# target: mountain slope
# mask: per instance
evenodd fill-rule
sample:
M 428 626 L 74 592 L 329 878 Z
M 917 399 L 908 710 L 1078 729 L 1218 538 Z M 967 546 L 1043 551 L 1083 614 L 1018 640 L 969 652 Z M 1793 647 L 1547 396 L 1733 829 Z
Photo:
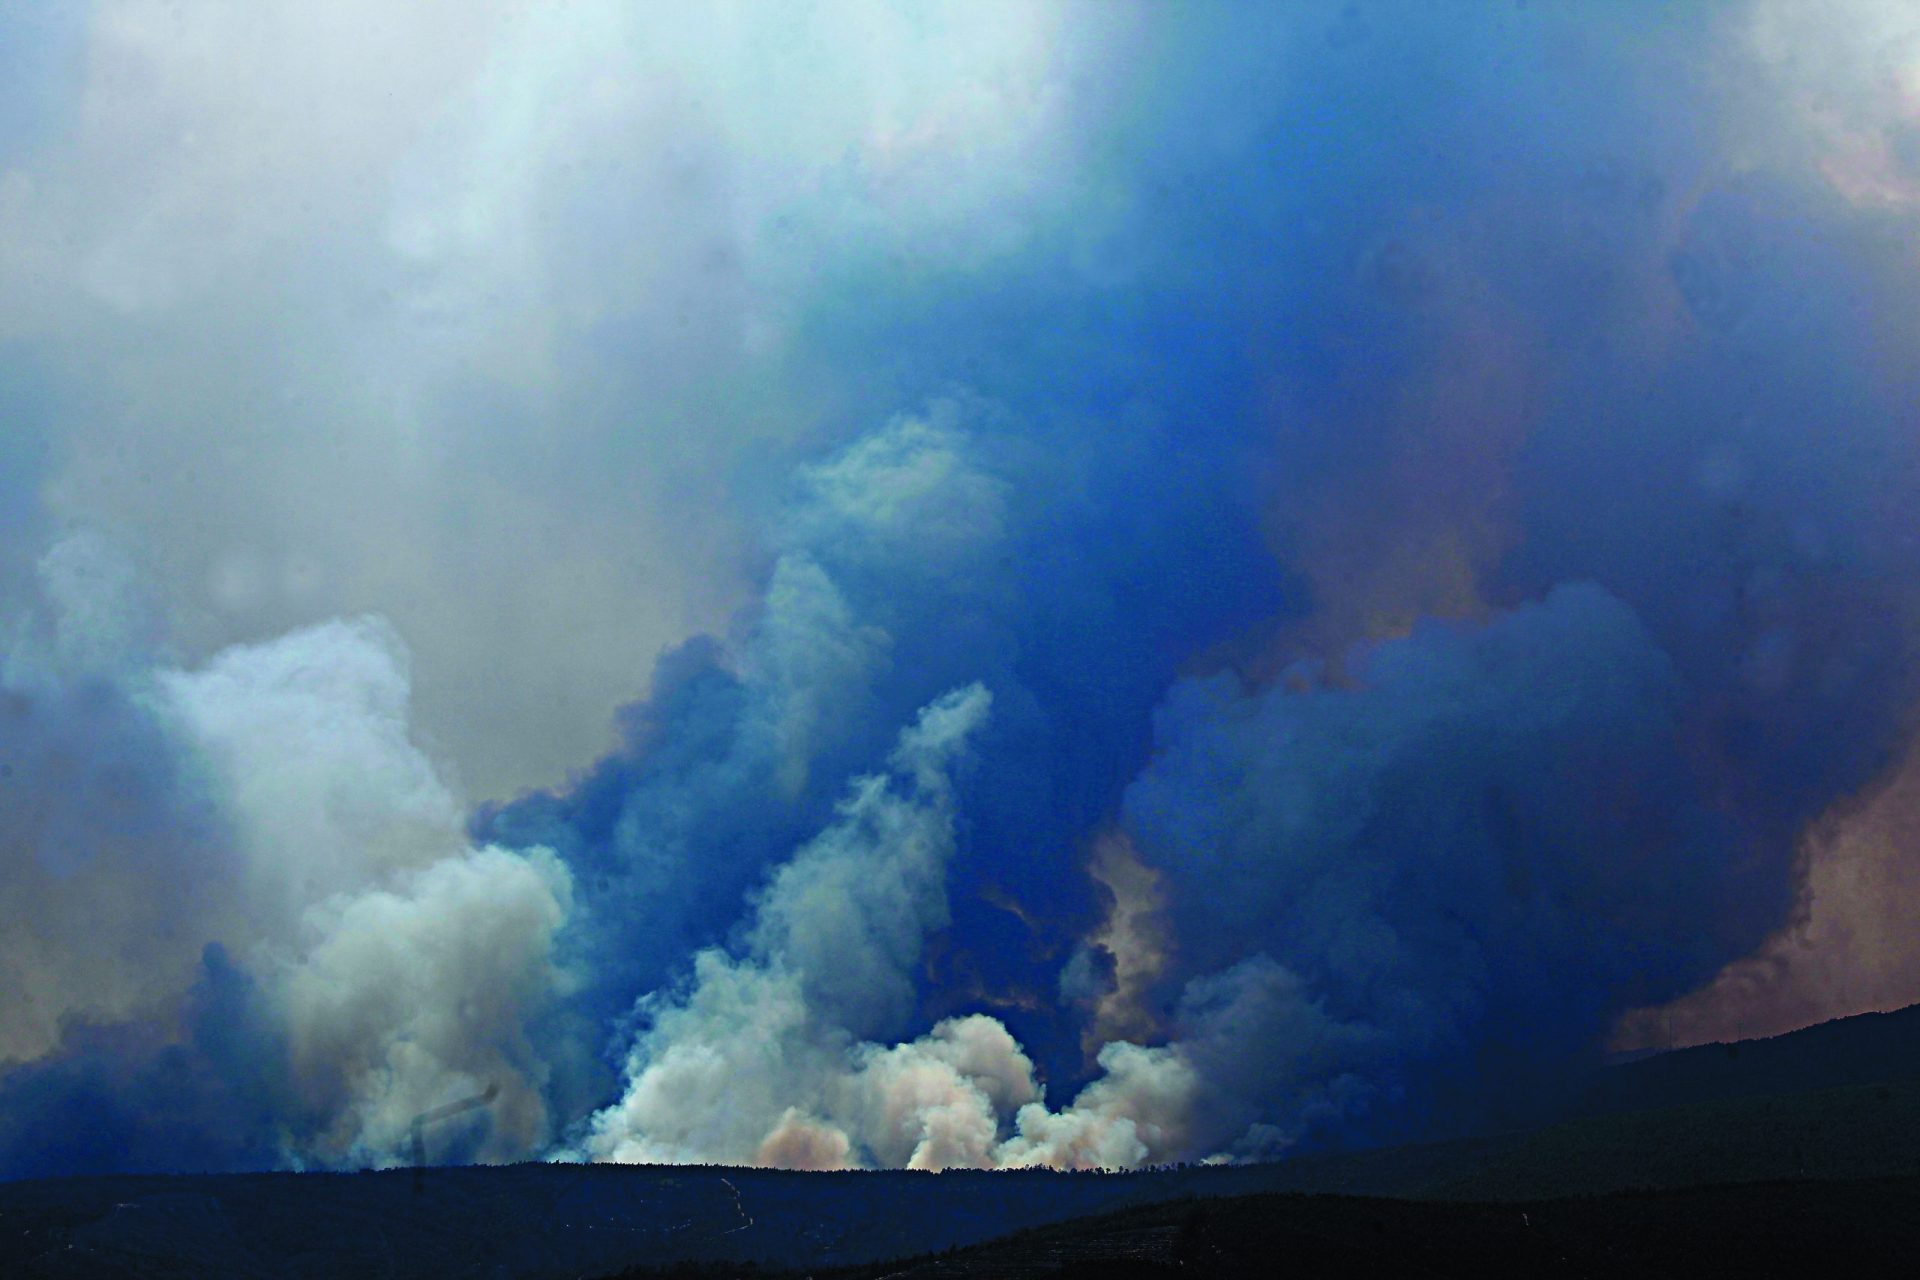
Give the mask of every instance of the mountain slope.
M 1184 1280 L 1299 1274 L 1323 1280 L 1369 1280 L 1385 1274 L 1476 1280 L 1490 1274 L 1597 1278 L 1660 1275 L 1767 1277 L 1907 1275 L 1920 1244 L 1920 1181 L 1906 1180 L 1767 1183 L 1503 1204 L 1404 1201 L 1328 1196 L 1266 1195 L 1166 1204 L 1043 1228 L 956 1253 L 831 1273 L 833 1280 L 997 1280 L 1180 1277 Z M 663 1280 L 674 1272 L 629 1272 L 626 1280 Z
M 1582 1107 L 1591 1112 L 1638 1110 L 1716 1100 L 1920 1079 L 1920 1004 L 1892 1012 L 1853 1015 L 1771 1038 L 1705 1045 L 1657 1054 L 1608 1068 L 1599 1074 Z
M 0 1274 L 518 1276 L 605 1274 L 633 1266 L 756 1261 L 775 1266 L 836 1267 L 976 1245 L 1018 1231 L 1170 1201 L 1282 1193 L 1321 1193 L 1491 1204 L 1714 1184 L 1796 1182 L 1809 1203 L 1829 1203 L 1816 1184 L 1920 1176 L 1920 1009 L 1821 1026 L 1774 1040 L 1685 1051 L 1610 1069 L 1594 1088 L 1587 1114 L 1538 1130 L 1415 1147 L 1306 1157 L 1265 1166 L 1181 1169 L 1125 1175 L 985 1172 L 800 1174 L 765 1170 L 544 1165 L 431 1170 L 418 1183 L 409 1172 L 93 1178 L 0 1184 Z

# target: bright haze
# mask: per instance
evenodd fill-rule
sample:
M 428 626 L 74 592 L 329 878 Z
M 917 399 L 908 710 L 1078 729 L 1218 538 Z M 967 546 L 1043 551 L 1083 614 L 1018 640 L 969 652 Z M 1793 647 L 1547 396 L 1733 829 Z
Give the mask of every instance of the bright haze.
M 351 1168 L 407 1162 L 415 1116 L 497 1089 L 432 1135 L 434 1160 L 590 1159 L 841 1167 L 1133 1166 L 1422 1140 L 1550 1117 L 1611 1052 L 1775 1032 L 1920 996 L 1920 174 L 1920 15 L 1900 0 L 1839 3 L 705 4 L 104 1 L 0 7 L 0 1177 L 113 1170 Z

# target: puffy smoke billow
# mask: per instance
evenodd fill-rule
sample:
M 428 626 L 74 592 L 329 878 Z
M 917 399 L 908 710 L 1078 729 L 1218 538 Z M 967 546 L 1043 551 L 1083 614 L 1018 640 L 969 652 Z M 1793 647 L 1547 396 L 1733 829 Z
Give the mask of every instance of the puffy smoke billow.
M 1628 608 L 1595 586 L 1569 586 L 1480 626 L 1432 623 L 1348 657 L 1344 683 L 1329 687 L 1311 672 L 1261 690 L 1218 676 L 1177 687 L 1160 713 L 1157 758 L 1128 791 L 1126 813 L 1143 851 L 1165 874 L 1186 962 L 1204 973 L 1254 951 L 1272 957 L 1311 1010 L 1270 1048 L 1234 1056 L 1266 1064 L 1246 1104 L 1289 1142 L 1350 1130 L 1390 1138 L 1519 1118 L 1549 1106 L 1572 1060 L 1595 1045 L 1621 1008 L 1677 995 L 1709 973 L 1721 954 L 1697 929 L 1734 890 L 1737 847 L 1725 821 L 1709 807 L 1682 751 L 1681 686 L 1671 664 Z M 1340 1098 L 1294 1096 L 1350 1074 Z M 1289 1068 L 1289 1050 L 1311 1065 Z
M 743 895 L 830 814 L 845 778 L 885 754 L 890 704 L 881 689 L 901 681 L 899 630 L 890 613 L 904 603 L 893 589 L 902 567 L 969 580 L 997 546 L 1003 500 L 1000 486 L 975 463 L 957 406 L 941 405 L 928 415 L 898 417 L 836 457 L 805 472 L 791 503 L 763 598 L 729 645 L 697 641 L 662 660 L 654 698 L 622 713 L 627 747 L 582 773 L 562 792 L 530 794 L 506 806 L 484 808 L 473 825 L 482 839 L 555 848 L 574 871 L 581 911 L 565 943 L 579 959 L 588 985 L 580 997 L 605 1036 L 636 1000 L 670 981 L 688 954 L 721 940 L 739 915 Z M 907 684 L 916 707 L 942 691 L 938 667 L 916 662 Z
M 947 922 L 945 879 L 955 840 L 950 770 L 985 717 L 991 696 L 973 685 L 930 704 L 902 735 L 889 761 L 892 773 L 858 778 L 832 824 L 782 865 L 759 894 L 741 957 L 710 949 L 696 956 L 691 986 L 682 996 L 657 997 L 630 1060 L 625 1097 L 594 1119 L 589 1150 L 620 1160 L 755 1160 L 763 1149 L 816 1151 L 827 1129 L 796 1138 L 790 1131 L 809 1114 L 828 1122 L 843 1103 L 830 1095 L 865 1041 L 903 1028 L 915 1007 L 912 973 L 928 933 Z
M 1816 20 L 1777 0 L 1711 6 L 1300 4 L 1253 24 L 1236 5 L 916 8 L 684 17 L 607 5 L 434 7 L 367 24 L 273 3 L 242 27 L 221 10 L 125 0 L 63 25 L 0 15 L 19 120 L 0 148 L 0 1171 L 385 1163 L 421 1110 L 497 1086 L 494 1103 L 433 1138 L 446 1159 L 552 1154 L 803 1166 L 1122 1166 L 1435 1137 L 1547 1115 L 1609 1042 L 1653 1045 L 1912 1000 L 1912 709 L 1920 696 L 1915 108 L 1920 31 L 1904 6 L 1860 0 Z
M 722 1161 L 834 1169 L 862 1164 L 925 1169 L 1010 1166 L 1123 1167 L 1184 1152 L 1228 1133 L 1213 1113 L 1223 1111 L 1246 1125 L 1254 1099 L 1207 1096 L 1232 1074 L 1231 1061 L 1273 1064 L 1266 1052 L 1318 1039 L 1320 1016 L 1301 996 L 1299 984 L 1263 957 L 1193 987 L 1181 1010 L 1189 1039 L 1161 1049 L 1115 1041 L 1099 1054 L 1104 1074 L 1059 1114 L 1048 1111 L 1030 1059 L 1000 1021 L 978 1014 L 943 1020 L 918 1039 L 890 1045 L 874 1038 L 905 1026 L 915 1007 L 910 978 L 928 935 L 946 921 L 946 874 L 954 843 L 951 768 L 985 718 L 990 697 L 973 685 L 924 708 L 890 757 L 891 775 L 859 778 L 832 826 L 797 851 L 758 894 L 742 955 L 707 949 L 696 957 L 688 989 L 649 1000 L 622 1100 L 594 1117 L 584 1151 L 594 1157 L 633 1162 Z
M 1063 1109 L 1052 1113 L 1041 1103 L 1027 1104 L 1014 1117 L 1015 1133 L 997 1152 L 999 1164 L 1015 1167 L 1122 1168 L 1191 1158 L 1270 1157 L 1286 1152 L 1312 1124 L 1341 1119 L 1356 1094 L 1363 1100 L 1370 1082 L 1345 1072 L 1379 1035 L 1365 1027 L 1335 1025 L 1302 980 L 1263 954 L 1256 954 L 1220 973 L 1195 979 L 1183 991 L 1172 1023 L 1178 1038 L 1164 1045 L 1148 1046 L 1124 1040 L 1106 1043 L 1096 1058 L 1101 1073 Z
M 470 1151 L 477 1158 L 504 1159 L 538 1151 L 553 1133 L 544 1100 L 546 1069 L 528 1024 L 565 986 L 551 958 L 553 937 L 568 913 L 567 873 L 550 855 L 518 856 L 490 848 L 440 860 L 401 878 L 396 885 L 328 899 L 312 909 L 305 923 L 313 941 L 274 973 L 274 1009 L 287 1029 L 292 1085 L 325 1127 L 305 1142 L 317 1160 L 360 1165 L 401 1153 L 413 1117 L 451 1099 L 496 1090 L 485 1135 Z
M 9 901 L 7 1057 L 23 1066 L 0 1079 L 0 1151 L 9 1170 L 59 1172 L 112 1164 L 163 1169 L 291 1162 L 358 1165 L 405 1158 L 411 1117 L 449 1098 L 498 1086 L 484 1132 L 464 1135 L 470 1155 L 499 1158 L 537 1152 L 552 1138 L 543 1056 L 528 1035 L 567 982 L 551 951 L 570 904 L 570 875 L 550 854 L 468 847 L 459 804 L 408 738 L 406 660 L 390 630 L 371 623 L 335 623 L 222 653 L 200 670 L 171 669 L 128 637 L 135 617 L 116 584 L 118 560 L 93 541 L 63 542 L 46 561 L 48 617 L 25 619 L 6 663 L 6 780 L 22 801 L 8 806 Z

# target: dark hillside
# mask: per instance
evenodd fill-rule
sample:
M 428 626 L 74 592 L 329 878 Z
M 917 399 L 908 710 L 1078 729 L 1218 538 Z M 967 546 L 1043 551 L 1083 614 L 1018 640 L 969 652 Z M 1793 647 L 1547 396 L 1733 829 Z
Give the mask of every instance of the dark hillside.
M 1506 1138 L 1253 1166 L 1121 1175 L 1031 1173 L 801 1174 L 748 1170 L 534 1165 L 430 1171 L 416 1196 L 409 1173 L 86 1179 L 0 1185 L 0 1276 L 275 1276 L 569 1276 L 688 1264 L 816 1270 L 964 1248 L 1026 1229 L 1161 1204 L 1178 1219 L 1137 1215 L 1099 1238 L 1096 1253 L 1165 1261 L 1178 1224 L 1213 1220 L 1211 1206 L 1255 1194 L 1295 1193 L 1272 1202 L 1299 1218 L 1280 1247 L 1321 1258 L 1366 1252 L 1378 1221 L 1388 1250 L 1424 1236 L 1456 1241 L 1462 1256 L 1502 1244 L 1512 1214 L 1540 1201 L 1641 1187 L 1673 1192 L 1707 1183 L 1792 1184 L 1793 1213 L 1848 1221 L 1854 1186 L 1883 1187 L 1870 1221 L 1902 1223 L 1920 1167 L 1920 1083 L 1741 1099 L 1652 1112 L 1593 1117 Z M 1679 1211 L 1650 1210 L 1630 1220 L 1666 1248 L 1685 1236 Z M 1247 1209 L 1221 1209 L 1222 1250 L 1255 1248 L 1239 1225 Z M 1758 1189 L 1709 1206 L 1757 1204 Z M 1349 1222 L 1351 1204 L 1366 1204 L 1364 1230 Z M 1579 1231 L 1605 1227 L 1572 1211 Z M 1075 1225 L 1060 1239 L 1091 1240 Z M 1404 1200 L 1350 1199 L 1356 1192 Z
M 578 1276 L 634 1265 L 706 1261 L 839 1265 L 978 1243 L 1023 1228 L 1186 1195 L 1241 1194 L 1269 1187 L 1278 1166 L 1110 1175 L 1036 1172 L 931 1174 L 892 1172 L 826 1174 L 701 1167 L 532 1165 L 428 1170 L 416 1195 L 411 1173 L 293 1174 L 69 1179 L 0 1185 L 0 1275 L 270 1276 Z
M 1893 1012 L 1866 1014 L 1831 1021 L 1776 1037 L 1712 1044 L 1653 1055 L 1609 1068 L 1599 1076 L 1582 1109 L 1596 1112 L 1640 1110 L 1724 1099 L 1920 1079 L 1920 1004 Z
M 1468 1202 L 1473 1213 L 1418 1206 L 1367 1209 L 1395 1231 L 1394 1223 L 1508 1221 L 1491 1202 L 1527 1203 L 1632 1190 L 1676 1190 L 1713 1184 L 1793 1184 L 1792 1202 L 1844 1222 L 1851 1193 L 1819 1186 L 1906 1187 L 1920 1174 L 1920 1087 L 1909 1051 L 1920 1017 L 1911 1009 L 1725 1050 L 1717 1046 L 1618 1067 L 1597 1092 L 1609 1105 L 1540 1130 L 1417 1147 L 1309 1157 L 1263 1166 L 1182 1169 L 1124 1175 L 983 1172 L 799 1174 L 764 1170 L 545 1165 L 429 1170 L 416 1193 L 410 1172 L 93 1178 L 0 1184 L 0 1276 L 276 1276 L 572 1276 L 686 1264 L 827 1269 L 964 1248 L 1026 1230 L 1168 1202 L 1290 1193 Z M 1170 1219 L 1136 1218 L 1133 1252 L 1149 1260 L 1165 1255 Z M 1794 1083 L 1834 1084 L 1864 1077 L 1878 1081 L 1784 1093 Z M 1870 1191 L 1893 1214 L 1903 1202 L 1891 1191 Z M 1654 1109 L 1620 1110 L 1628 1100 L 1668 1102 Z M 1312 1221 L 1346 1222 L 1323 1204 Z
M 1402 1275 L 1472 1279 L 1493 1275 L 1601 1278 L 1676 1275 L 1699 1277 L 1906 1276 L 1920 1243 L 1920 1180 L 1773 1183 L 1507 1204 L 1443 1203 L 1324 1196 L 1266 1195 L 1160 1205 L 1036 1230 L 957 1253 L 815 1275 L 824 1280 L 1017 1280 L 1176 1277 L 1192 1280 L 1296 1274 L 1323 1280 L 1363 1280 Z M 628 1272 L 621 1280 L 657 1280 L 700 1272 Z

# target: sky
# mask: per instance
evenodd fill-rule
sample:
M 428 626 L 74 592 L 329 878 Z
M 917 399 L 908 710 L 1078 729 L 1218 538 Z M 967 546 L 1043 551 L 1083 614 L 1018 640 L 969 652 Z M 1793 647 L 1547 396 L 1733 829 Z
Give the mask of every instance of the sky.
M 362 1168 L 407 1162 L 414 1116 L 491 1090 L 491 1102 L 435 1128 L 436 1161 L 583 1159 L 845 1167 L 1103 1167 L 1258 1158 L 1453 1136 L 1552 1117 L 1612 1053 L 1763 1034 L 1920 999 L 1920 410 L 1920 17 L 1898 0 L 1696 3 L 727 3 L 94 3 L 0 6 L 0 1177 L 125 1170 Z

